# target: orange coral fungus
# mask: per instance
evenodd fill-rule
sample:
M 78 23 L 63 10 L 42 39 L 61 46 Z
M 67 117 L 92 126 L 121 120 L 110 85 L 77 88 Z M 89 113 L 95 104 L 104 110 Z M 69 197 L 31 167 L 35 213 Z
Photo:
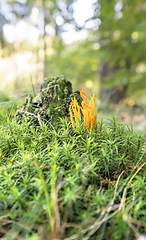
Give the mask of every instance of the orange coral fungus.
M 73 127 L 73 128 L 78 127 L 78 124 L 80 120 L 81 116 L 80 110 L 81 108 L 78 104 L 78 103 L 75 97 L 74 96 L 74 100 L 72 100 L 72 101 L 69 108 L 70 116 Z
M 95 100 L 94 93 L 92 98 L 90 95 L 91 99 L 89 103 L 88 104 L 87 97 L 87 96 L 85 92 L 85 91 L 84 87 L 82 91 L 82 89 L 80 89 L 80 94 L 83 99 L 82 104 L 82 111 L 84 118 L 84 125 L 89 129 L 87 130 L 92 129 L 95 127 L 96 123 L 98 123 L 97 118 L 97 110 L 95 108 L 94 98 Z
M 87 97 L 84 87 L 82 91 L 82 89 L 80 89 L 80 94 L 83 99 L 82 103 L 82 107 L 79 106 L 77 101 L 75 97 L 74 98 L 71 103 L 69 108 L 71 121 L 74 129 L 78 126 L 78 124 L 81 119 L 81 113 L 82 111 L 84 122 L 84 126 L 88 128 L 88 130 L 92 129 L 93 130 L 97 122 L 97 110 L 95 108 L 94 98 L 95 100 L 94 93 L 93 96 L 88 104 Z

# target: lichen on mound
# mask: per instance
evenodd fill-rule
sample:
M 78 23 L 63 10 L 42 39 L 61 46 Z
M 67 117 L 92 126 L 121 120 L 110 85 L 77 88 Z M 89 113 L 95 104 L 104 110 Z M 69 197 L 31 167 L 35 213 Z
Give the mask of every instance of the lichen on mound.
M 72 86 L 71 81 L 67 80 L 65 76 L 62 76 L 58 77 L 45 79 L 38 94 L 33 98 L 30 94 L 26 99 L 24 104 L 20 107 L 19 108 L 16 114 L 16 116 L 21 122 L 25 117 L 30 122 L 36 126 L 39 126 L 41 122 L 38 120 L 44 121 L 44 122 L 48 121 L 52 123 L 56 123 L 57 122 L 59 118 L 64 118 L 69 119 L 69 107 L 70 103 L 75 96 L 79 103 L 81 103 L 82 99 L 81 99 L 79 91 L 73 92 L 72 90 Z

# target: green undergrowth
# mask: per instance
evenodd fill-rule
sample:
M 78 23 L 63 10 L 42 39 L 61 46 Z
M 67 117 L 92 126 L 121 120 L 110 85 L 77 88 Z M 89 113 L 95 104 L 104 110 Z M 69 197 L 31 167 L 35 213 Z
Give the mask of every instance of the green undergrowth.
M 34 127 L 24 120 L 20 125 L 15 118 L 0 125 L 0 150 L 1 154 L 0 161 L 0 238 L 5 240 L 20 239 L 35 240 L 40 239 L 81 240 L 94 239 L 131 240 L 135 239 L 142 234 L 146 233 L 146 165 L 145 142 L 145 134 L 135 133 L 133 129 L 118 123 L 114 118 L 107 121 L 101 121 L 97 124 L 97 128 L 91 132 L 86 132 L 80 123 L 78 133 L 74 131 L 71 124 L 64 119 L 60 119 L 57 125 L 53 126 L 48 122 L 42 122 L 42 126 Z

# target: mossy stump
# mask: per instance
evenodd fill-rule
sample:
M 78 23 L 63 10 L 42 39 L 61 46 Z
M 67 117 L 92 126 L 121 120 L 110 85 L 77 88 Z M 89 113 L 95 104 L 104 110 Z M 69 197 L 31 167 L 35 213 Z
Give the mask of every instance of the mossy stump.
M 37 93 L 34 97 L 30 95 L 26 98 L 25 103 L 20 107 L 19 108 L 17 112 L 16 117 L 19 118 L 20 122 L 25 118 L 28 122 L 33 124 L 33 125 L 37 126 L 41 125 L 39 120 L 46 122 L 54 123 L 58 122 L 59 118 L 64 118 L 68 120 L 69 120 L 69 107 L 71 100 L 75 97 L 80 104 L 82 100 L 79 91 L 73 92 L 72 90 L 72 86 L 71 81 L 67 80 L 65 76 L 60 76 L 58 77 L 45 79 L 38 94 Z

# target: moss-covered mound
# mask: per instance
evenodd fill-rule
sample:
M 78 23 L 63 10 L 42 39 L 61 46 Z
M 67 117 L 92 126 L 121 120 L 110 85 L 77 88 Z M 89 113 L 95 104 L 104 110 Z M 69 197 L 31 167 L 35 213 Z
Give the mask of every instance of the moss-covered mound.
M 96 128 L 92 131 L 88 131 L 84 128 L 83 121 L 79 122 L 78 132 L 73 128 L 72 124 L 68 121 L 69 111 L 69 104 L 74 95 L 80 100 L 80 93 L 73 93 L 71 83 L 64 77 L 59 77 L 45 80 L 39 93 L 33 98 L 32 96 L 28 97 L 25 103 L 16 114 L 17 117 L 0 125 L 0 239 L 11 240 L 72 240 L 112 240 L 137 240 L 146 233 L 146 158 L 145 133 L 135 133 L 132 126 L 129 128 L 117 122 L 115 118 L 105 121 L 99 121 Z M 19 116 L 23 124 L 18 124 Z M 54 126 L 54 122 L 60 117 L 59 121 Z M 50 121 L 53 125 L 46 123 L 46 121 Z
M 28 123 L 24 121 L 23 124 L 18 124 L 15 118 L 6 126 L 0 125 L 0 149 L 2 154 L 0 158 L 0 239 L 13 240 L 40 240 L 65 240 L 70 239 L 79 240 L 137 240 L 137 235 L 146 234 L 146 157 L 144 144 L 145 140 L 145 136 L 134 133 L 132 128 L 127 128 L 112 119 L 105 124 L 101 121 L 99 122 L 95 131 L 87 134 L 84 131 L 80 134 L 76 134 L 73 129 L 71 124 L 65 120 L 61 119 L 57 130 L 44 123 L 42 127 L 36 129 L 33 125 L 29 127 Z
M 68 119 L 69 115 L 69 106 L 72 99 L 75 96 L 79 103 L 80 101 L 81 103 L 81 98 L 79 92 L 73 92 L 72 90 L 72 86 L 71 81 L 67 80 L 65 76 L 60 76 L 60 77 L 45 79 L 38 94 L 36 94 L 34 98 L 32 95 L 31 95 L 27 97 L 25 103 L 20 107 L 19 108 L 17 112 L 16 117 L 20 117 L 18 118 L 21 119 L 27 118 L 27 120 L 37 126 L 41 124 L 40 120 L 43 121 L 49 121 L 53 123 L 57 122 L 60 117 Z

